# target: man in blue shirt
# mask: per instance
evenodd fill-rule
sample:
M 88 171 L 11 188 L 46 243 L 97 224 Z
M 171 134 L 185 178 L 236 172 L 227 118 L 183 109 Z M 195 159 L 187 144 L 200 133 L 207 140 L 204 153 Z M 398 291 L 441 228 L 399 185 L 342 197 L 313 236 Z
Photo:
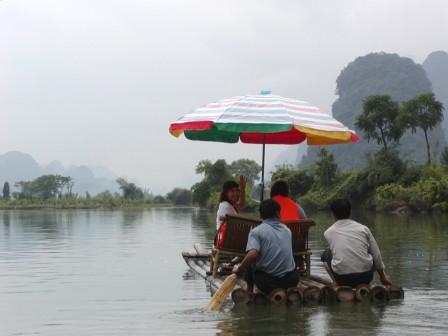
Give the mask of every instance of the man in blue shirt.
M 280 288 L 285 289 L 296 286 L 299 280 L 299 275 L 294 261 L 292 247 L 292 237 L 291 232 L 288 227 L 279 221 L 280 205 L 276 202 L 272 200 L 265 200 L 260 205 L 260 214 L 263 222 L 252 230 L 249 234 L 246 250 L 247 254 L 239 266 L 234 269 L 234 273 L 240 274 L 246 271 L 246 280 L 248 284 L 248 291 L 252 293 L 254 282 L 258 289 L 267 294 L 269 294 L 273 289 Z

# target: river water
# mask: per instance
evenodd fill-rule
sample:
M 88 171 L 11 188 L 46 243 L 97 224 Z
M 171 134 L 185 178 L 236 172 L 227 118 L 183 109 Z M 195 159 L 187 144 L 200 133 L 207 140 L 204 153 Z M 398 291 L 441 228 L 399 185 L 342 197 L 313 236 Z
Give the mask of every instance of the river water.
M 350 303 L 325 306 L 291 308 L 283 307 L 255 307 L 233 308 L 231 303 L 226 304 L 223 311 L 215 313 L 204 313 L 201 308 L 209 301 L 210 292 L 204 281 L 190 272 L 181 257 L 181 250 L 190 250 L 194 242 L 208 243 L 215 232 L 213 214 L 198 209 L 181 208 L 138 211 L 56 211 L 52 210 L 0 211 L 0 335 L 253 335 L 423 335 L 448 335 L 448 217 L 423 216 L 401 217 L 389 215 L 355 214 L 354 217 L 368 225 L 378 240 L 387 269 L 394 281 L 405 288 L 405 300 L 382 304 L 362 304 Z M 325 247 L 321 234 L 332 223 L 328 214 L 314 214 L 318 225 L 311 231 L 311 247 L 314 253 L 312 272 L 322 273 L 317 254 Z

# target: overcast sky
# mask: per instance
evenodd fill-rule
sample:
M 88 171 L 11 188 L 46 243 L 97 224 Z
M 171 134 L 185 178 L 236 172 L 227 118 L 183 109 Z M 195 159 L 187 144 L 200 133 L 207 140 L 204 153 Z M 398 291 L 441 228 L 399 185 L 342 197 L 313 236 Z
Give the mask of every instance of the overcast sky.
M 265 87 L 277 94 L 306 100 L 329 112 L 335 97 L 335 80 L 342 68 L 358 56 L 375 51 L 395 52 L 421 63 L 431 50 L 448 50 L 448 2 L 443 0 L 424 1 L 400 0 L 279 1 L 167 0 L 154 1 L 78 0 L 2 0 L 0 4 L 0 153 L 17 150 L 29 153 L 43 164 L 59 158 L 64 164 L 103 165 L 119 175 L 133 179 L 156 193 L 168 191 L 175 186 L 189 186 L 198 178 L 194 173 L 194 166 L 199 160 L 224 158 L 228 160 L 243 158 L 260 159 L 260 147 L 255 145 L 200 143 L 172 137 L 168 132 L 169 123 L 182 114 L 211 101 L 236 95 L 257 93 Z M 269 146 L 267 152 L 269 165 L 285 147 Z

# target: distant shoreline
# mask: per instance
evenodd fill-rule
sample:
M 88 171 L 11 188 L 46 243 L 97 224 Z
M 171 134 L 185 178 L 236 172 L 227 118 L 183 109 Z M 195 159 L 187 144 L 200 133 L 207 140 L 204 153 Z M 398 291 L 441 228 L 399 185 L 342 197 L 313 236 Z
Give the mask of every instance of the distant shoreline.
M 0 199 L 0 210 L 37 210 L 42 209 L 77 210 L 92 210 L 97 209 L 102 210 L 137 209 L 168 208 L 177 206 L 171 203 L 152 203 L 139 200 L 118 200 L 114 199 L 106 201 L 90 200 L 85 199 L 79 200 L 54 199 L 46 201 L 40 200 L 4 200 Z

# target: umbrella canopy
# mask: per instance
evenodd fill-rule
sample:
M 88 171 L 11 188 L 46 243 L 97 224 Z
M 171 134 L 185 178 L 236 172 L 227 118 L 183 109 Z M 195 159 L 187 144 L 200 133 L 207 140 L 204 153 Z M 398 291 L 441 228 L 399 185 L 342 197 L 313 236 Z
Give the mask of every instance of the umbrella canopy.
M 208 104 L 184 115 L 170 125 L 169 129 L 172 135 L 179 137 L 183 132 L 187 139 L 201 141 L 211 141 L 229 143 L 244 142 L 242 143 L 263 144 L 261 190 L 264 190 L 264 172 L 265 144 L 298 144 L 306 140 L 309 145 L 343 144 L 360 141 L 356 134 L 331 116 L 320 111 L 320 109 L 304 101 L 287 98 L 272 94 L 268 91 L 263 91 L 258 95 L 252 95 L 238 96 Z
M 261 95 L 249 95 L 220 100 L 206 105 L 186 114 L 170 125 L 170 133 L 177 137 L 184 133 L 185 137 L 191 140 L 224 142 L 233 143 L 240 141 L 244 143 L 263 144 L 298 144 L 306 140 L 309 145 L 337 144 L 355 142 L 359 140 L 355 133 L 331 116 L 320 111 L 320 109 L 304 101 L 287 98 L 272 94 L 268 91 L 262 91 Z

